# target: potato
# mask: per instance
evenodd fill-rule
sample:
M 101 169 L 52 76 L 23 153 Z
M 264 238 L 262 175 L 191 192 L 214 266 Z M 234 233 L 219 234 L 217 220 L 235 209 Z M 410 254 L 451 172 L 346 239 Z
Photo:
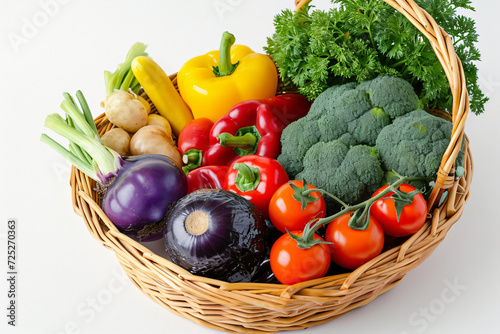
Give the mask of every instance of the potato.
M 147 100 L 145 100 L 142 96 L 138 95 L 136 96 L 139 101 L 144 104 L 145 107 L 148 115 L 151 113 L 151 106 Z
M 152 154 L 163 154 L 169 158 L 180 167 L 182 167 L 182 157 L 180 152 L 173 141 L 171 136 L 167 132 L 166 130 L 156 125 L 148 125 L 139 129 L 132 137 L 130 143 L 130 150 L 133 155 Z
M 148 111 L 145 105 L 132 93 L 118 90 L 107 96 L 103 104 L 105 109 L 105 113 L 108 119 L 111 123 L 124 130 L 131 133 L 135 132 L 147 124 Z
M 129 151 L 130 143 L 131 139 L 129 133 L 124 130 L 120 128 L 114 128 L 104 134 L 101 139 L 102 139 L 104 145 L 112 149 L 121 155 L 124 156 L 130 155 L 130 149 Z
M 156 114 L 151 114 L 149 115 L 148 116 L 148 121 L 147 125 L 156 125 L 161 127 L 165 129 L 172 139 L 172 129 L 170 124 L 166 118 L 160 115 Z

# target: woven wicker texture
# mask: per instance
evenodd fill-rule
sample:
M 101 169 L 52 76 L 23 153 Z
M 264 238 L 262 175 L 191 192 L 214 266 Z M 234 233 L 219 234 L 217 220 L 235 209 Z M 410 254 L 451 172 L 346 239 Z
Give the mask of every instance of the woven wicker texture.
M 229 283 L 193 275 L 119 232 L 100 208 L 100 199 L 95 190 L 95 182 L 73 167 L 70 178 L 73 205 L 76 213 L 82 217 L 91 235 L 105 247 L 114 251 L 121 265 L 135 285 L 153 300 L 172 312 L 202 325 L 229 332 L 246 333 L 273 332 L 305 328 L 331 320 L 367 303 L 397 285 L 407 273 L 423 262 L 435 249 L 445 237 L 448 231 L 460 217 L 468 197 L 473 171 L 473 165 L 464 126 L 469 109 L 469 103 L 462 66 L 454 51 L 450 37 L 435 22 L 432 18 L 411 0 L 384 0 L 410 20 L 430 41 L 446 73 L 454 99 L 452 116 L 453 130 L 450 144 L 442 160 L 435 189 L 429 200 L 429 218 L 422 228 L 401 245 L 384 252 L 374 259 L 350 273 L 326 277 L 289 286 L 278 284 L 250 283 Z M 464 176 L 455 181 L 453 164 L 462 144 L 463 139 L 465 149 Z M 102 114 L 95 121 L 101 135 L 114 126 Z M 448 193 L 446 200 L 438 206 L 438 200 L 445 189 Z M 308 1 L 296 1 L 297 6 L 303 6 Z M 170 77 L 175 81 L 175 74 Z

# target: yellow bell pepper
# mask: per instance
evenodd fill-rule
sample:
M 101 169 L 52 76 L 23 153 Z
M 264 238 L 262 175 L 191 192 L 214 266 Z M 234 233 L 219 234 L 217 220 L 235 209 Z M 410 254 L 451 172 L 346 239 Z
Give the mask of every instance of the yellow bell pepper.
M 209 52 L 204 55 L 191 59 L 184 64 L 177 75 L 178 88 L 181 95 L 190 108 L 195 119 L 205 117 L 215 122 L 220 118 L 226 115 L 233 106 L 243 101 L 253 99 L 264 99 L 276 95 L 278 80 L 278 74 L 274 63 L 269 56 L 252 51 L 249 47 L 241 45 L 234 45 L 235 39 L 231 33 L 224 32 L 220 46 L 220 50 Z
M 192 113 L 187 105 L 182 99 L 170 79 L 159 65 L 149 57 L 145 56 L 139 56 L 134 58 L 131 64 L 132 71 L 144 90 L 155 106 L 159 114 L 166 118 L 170 124 L 175 135 L 178 135 L 186 124 L 193 119 Z

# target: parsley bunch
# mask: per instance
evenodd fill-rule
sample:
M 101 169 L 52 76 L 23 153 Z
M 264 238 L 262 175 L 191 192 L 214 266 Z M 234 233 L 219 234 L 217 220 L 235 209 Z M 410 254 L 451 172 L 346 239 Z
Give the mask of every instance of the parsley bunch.
M 403 78 L 413 85 L 422 102 L 427 108 L 451 111 L 452 95 L 445 73 L 429 42 L 410 21 L 382 0 L 332 0 L 338 7 L 325 11 L 313 9 L 311 5 L 306 5 L 298 12 L 284 10 L 274 18 L 275 33 L 268 40 L 265 49 L 276 63 L 284 84 L 297 86 L 301 94 L 312 100 L 330 86 L 355 81 L 359 82 L 375 78 L 379 75 L 393 75 Z M 478 37 L 473 19 L 457 14 L 458 9 L 473 10 L 470 0 L 417 0 L 416 2 L 433 17 L 436 21 L 452 38 L 456 52 L 463 65 L 470 101 L 470 110 L 476 114 L 482 113 L 487 100 L 478 85 L 478 70 L 475 62 L 480 61 L 480 53 L 475 45 Z

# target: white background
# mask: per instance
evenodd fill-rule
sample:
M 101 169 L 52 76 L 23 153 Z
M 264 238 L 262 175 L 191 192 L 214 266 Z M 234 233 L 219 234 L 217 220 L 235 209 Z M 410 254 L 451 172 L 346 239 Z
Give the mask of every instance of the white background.
M 9 1 L 0 0 L 0 59 L 1 129 L 0 268 L 0 333 L 125 333 L 217 333 L 170 313 L 146 297 L 126 279 L 113 253 L 99 245 L 86 230 L 82 219 L 72 211 L 69 182 L 69 166 L 61 157 L 39 142 L 45 116 L 58 111 L 63 92 L 84 91 L 95 117 L 103 112 L 99 105 L 104 95 L 103 70 L 114 70 L 134 42 L 140 41 L 149 45 L 147 50 L 168 74 L 176 72 L 187 59 L 218 48 L 220 35 L 225 29 L 235 34 L 238 43 L 247 45 L 260 52 L 273 31 L 272 17 L 282 9 L 293 7 L 293 0 L 130 1 L 74 0 Z M 369 304 L 329 323 L 308 329 L 300 333 L 482 333 L 500 333 L 499 243 L 500 221 L 496 212 L 500 198 L 498 194 L 500 103 L 500 72 L 498 66 L 499 42 L 498 15 L 500 2 L 496 0 L 472 0 L 477 12 L 471 14 L 476 20 L 483 60 L 479 65 L 481 87 L 491 99 L 482 116 L 469 115 L 466 128 L 471 144 L 475 167 L 470 199 L 459 222 L 454 225 L 447 237 L 427 261 L 409 274 L 398 286 Z M 16 327 L 7 326 L 6 223 L 11 218 L 18 220 L 18 310 Z M 331 4 L 326 0 L 314 0 L 317 8 L 327 8 Z

